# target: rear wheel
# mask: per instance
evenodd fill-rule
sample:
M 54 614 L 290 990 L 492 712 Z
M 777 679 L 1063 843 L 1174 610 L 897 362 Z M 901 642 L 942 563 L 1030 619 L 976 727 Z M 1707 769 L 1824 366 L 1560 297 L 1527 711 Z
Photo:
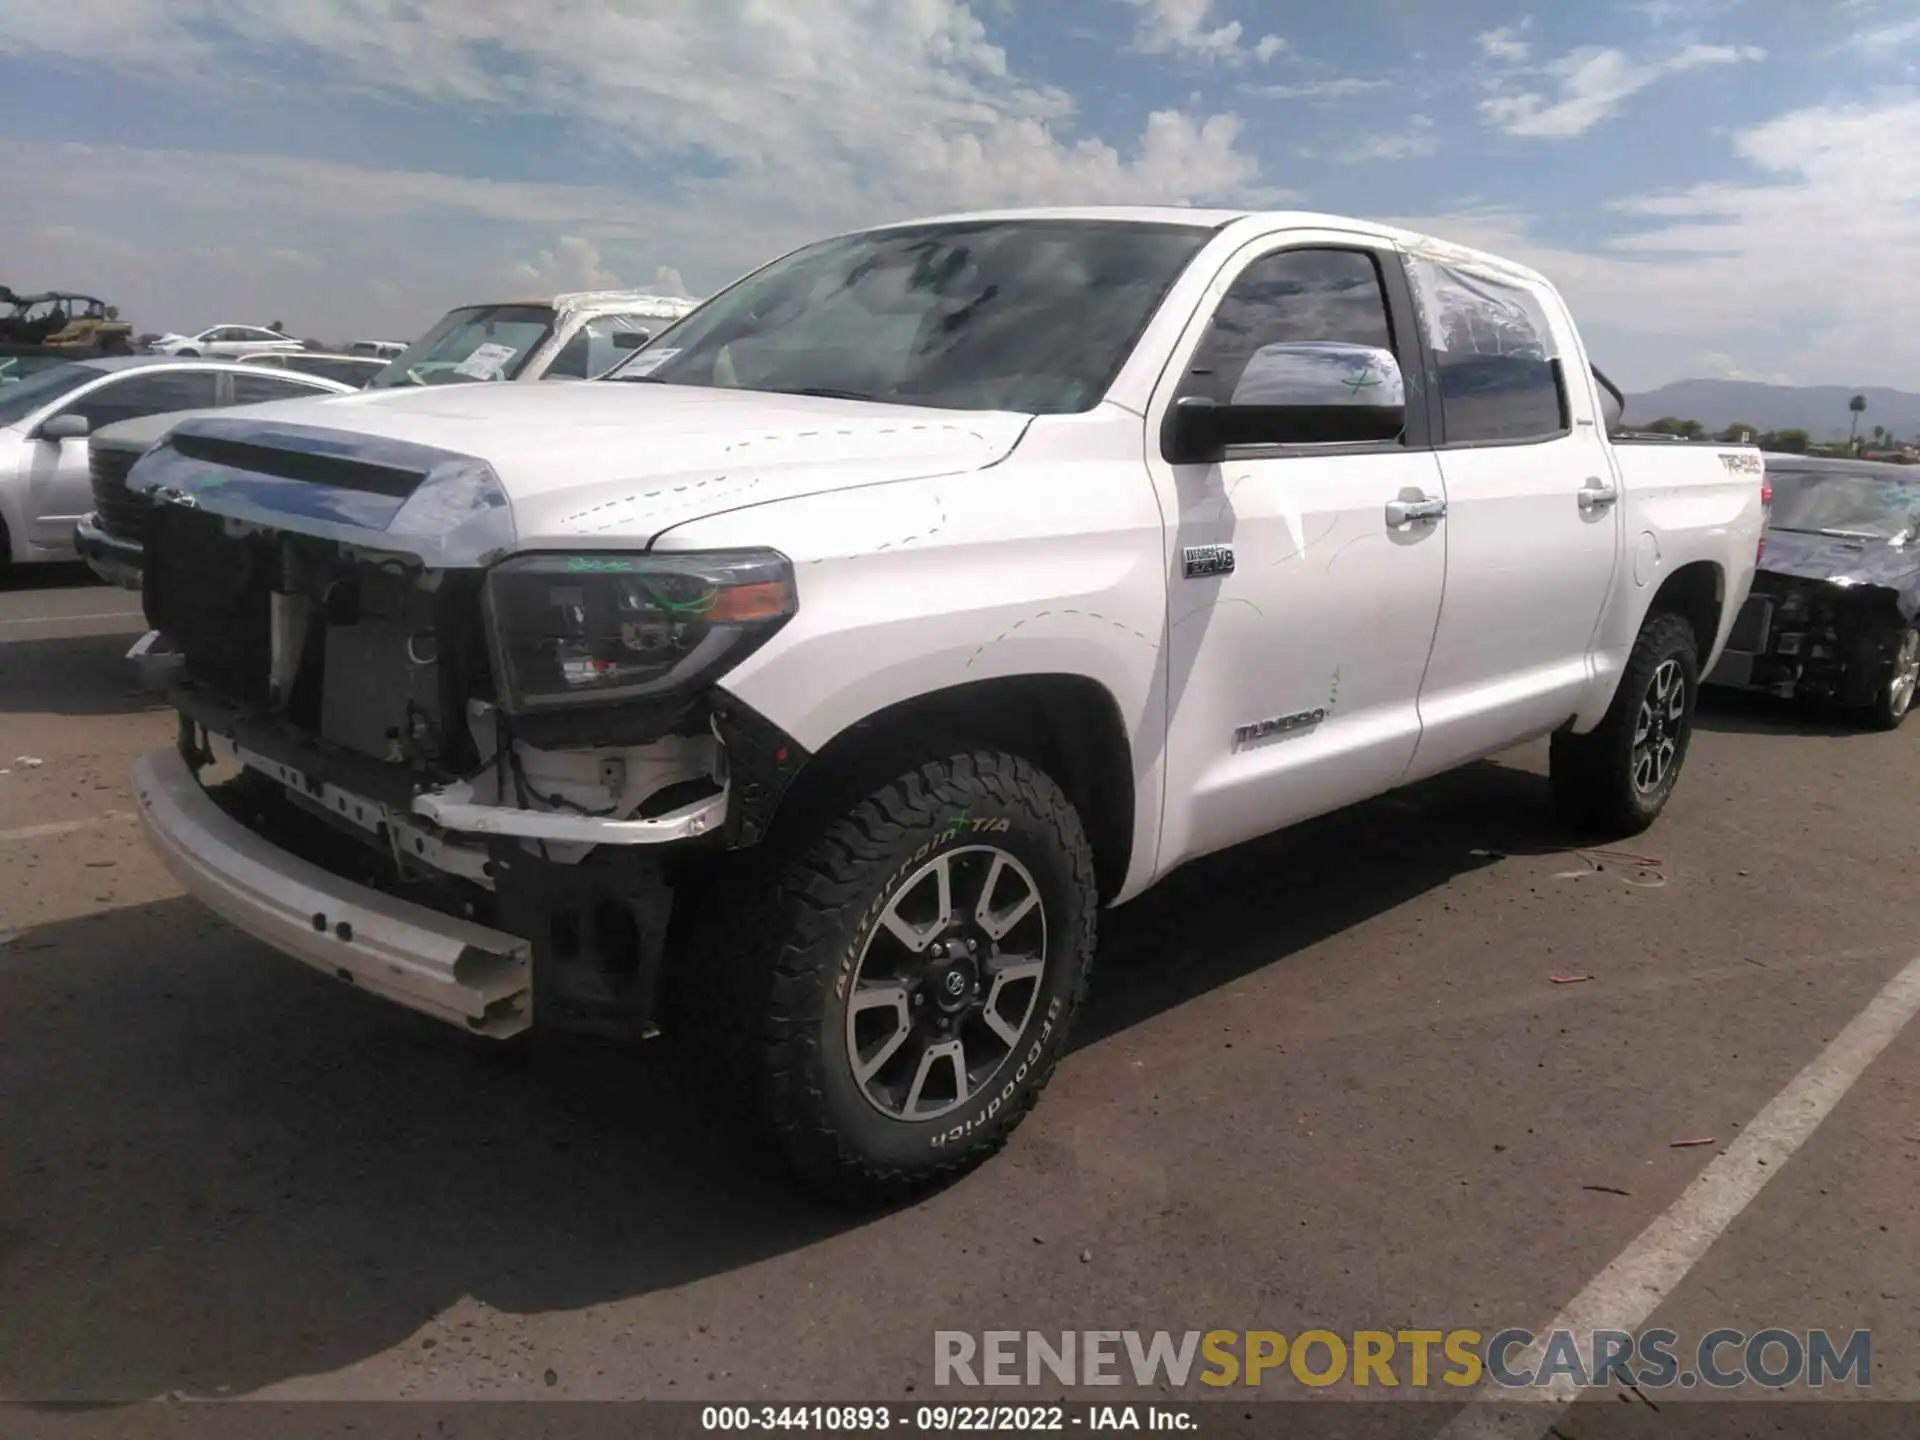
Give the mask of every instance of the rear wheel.
M 1563 731 L 1552 738 L 1550 752 L 1551 783 L 1557 805 L 1571 824 L 1624 837 L 1643 831 L 1657 818 L 1672 793 L 1690 743 L 1699 682 L 1696 636 L 1689 621 L 1675 613 L 1650 616 L 1635 644 L 1612 703 L 1601 723 L 1587 735 Z
M 724 964 L 744 966 L 733 994 L 740 1024 L 755 1029 L 761 1109 L 788 1163 L 809 1189 L 846 1203 L 887 1202 L 972 1169 L 999 1149 L 1038 1099 L 1061 1055 L 1089 974 L 1097 908 L 1092 854 L 1078 815 L 1054 781 L 1022 759 L 978 751 L 926 765 L 877 790 L 825 829 L 763 894 L 770 910 Z
M 1910 627 L 1901 632 L 1887 677 L 1883 680 L 1875 700 L 1865 711 L 1866 722 L 1874 728 L 1889 731 L 1900 727 L 1910 710 L 1920 685 L 1920 630 Z

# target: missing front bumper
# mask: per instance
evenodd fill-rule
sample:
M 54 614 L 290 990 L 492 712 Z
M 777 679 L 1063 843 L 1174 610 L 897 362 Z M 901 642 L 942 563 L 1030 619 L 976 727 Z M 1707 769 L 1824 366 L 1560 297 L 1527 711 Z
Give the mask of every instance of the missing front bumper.
M 135 766 L 134 779 L 142 820 L 158 856 L 189 893 L 244 932 L 310 966 L 403 1006 L 488 1038 L 507 1038 L 529 1029 L 533 1018 L 533 950 L 528 941 L 357 885 L 270 844 L 226 814 L 208 795 L 184 757 L 172 747 L 145 755 Z

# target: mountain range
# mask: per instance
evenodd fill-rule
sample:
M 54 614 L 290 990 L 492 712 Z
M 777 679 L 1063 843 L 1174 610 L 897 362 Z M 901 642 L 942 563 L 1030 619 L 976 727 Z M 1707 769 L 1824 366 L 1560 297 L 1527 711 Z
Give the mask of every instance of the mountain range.
M 1865 396 L 1867 410 L 1860 416 L 1859 433 L 1868 434 L 1875 425 L 1884 426 L 1896 438 L 1911 439 L 1920 434 L 1920 394 L 1885 388 L 1828 386 L 1792 387 L 1745 381 L 1688 379 L 1626 397 L 1625 422 L 1629 427 L 1643 426 L 1665 417 L 1698 421 L 1711 433 L 1742 422 L 1761 432 L 1802 428 L 1816 441 L 1847 436 L 1851 417 L 1847 404 L 1854 394 Z

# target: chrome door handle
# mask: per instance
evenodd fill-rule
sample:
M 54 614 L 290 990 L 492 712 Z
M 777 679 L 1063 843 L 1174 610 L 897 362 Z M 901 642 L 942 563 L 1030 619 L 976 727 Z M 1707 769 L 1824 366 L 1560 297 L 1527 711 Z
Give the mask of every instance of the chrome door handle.
M 1612 505 L 1619 498 L 1617 489 L 1612 484 L 1597 478 L 1589 478 L 1578 493 L 1578 503 L 1581 510 L 1590 511 Z
M 1390 528 L 1401 528 L 1418 521 L 1434 521 L 1444 517 L 1447 512 L 1447 503 L 1444 499 L 1395 500 L 1386 503 L 1386 521 Z

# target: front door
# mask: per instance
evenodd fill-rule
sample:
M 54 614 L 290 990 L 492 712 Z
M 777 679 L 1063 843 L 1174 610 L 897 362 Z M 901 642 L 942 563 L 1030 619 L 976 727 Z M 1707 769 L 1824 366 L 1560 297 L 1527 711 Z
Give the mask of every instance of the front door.
M 1572 716 L 1591 673 L 1593 638 L 1613 581 L 1622 541 L 1618 482 L 1576 334 L 1557 299 L 1516 279 L 1414 254 L 1407 260 L 1411 283 L 1426 319 L 1438 391 L 1439 461 L 1447 490 L 1448 572 L 1445 599 L 1420 700 L 1422 739 L 1408 778 L 1430 775 L 1552 730 Z
M 1298 232 L 1253 244 L 1224 267 L 1185 337 L 1148 415 L 1148 458 L 1167 513 L 1175 518 L 1169 575 L 1166 801 L 1160 870 L 1392 787 L 1412 757 L 1419 737 L 1417 698 L 1446 578 L 1444 520 L 1404 518 L 1408 503 L 1435 510 L 1444 497 L 1438 463 L 1426 441 L 1418 342 L 1405 277 L 1392 250 L 1373 250 L 1349 237 Z M 1230 403 L 1255 352 L 1268 345 L 1328 344 L 1390 352 L 1411 384 L 1408 429 L 1392 442 L 1335 446 L 1244 445 L 1219 464 L 1169 465 L 1159 457 L 1159 423 L 1171 401 L 1190 394 Z M 1264 394 L 1263 403 L 1318 403 L 1319 397 Z
M 56 440 L 34 439 L 27 441 L 24 452 L 30 538 L 39 546 L 64 547 L 71 544 L 75 525 L 93 507 L 87 438 Z M 179 410 L 210 408 L 217 403 L 219 372 L 166 366 L 125 371 L 105 384 L 90 387 L 54 413 L 82 415 L 94 432 L 120 421 Z

